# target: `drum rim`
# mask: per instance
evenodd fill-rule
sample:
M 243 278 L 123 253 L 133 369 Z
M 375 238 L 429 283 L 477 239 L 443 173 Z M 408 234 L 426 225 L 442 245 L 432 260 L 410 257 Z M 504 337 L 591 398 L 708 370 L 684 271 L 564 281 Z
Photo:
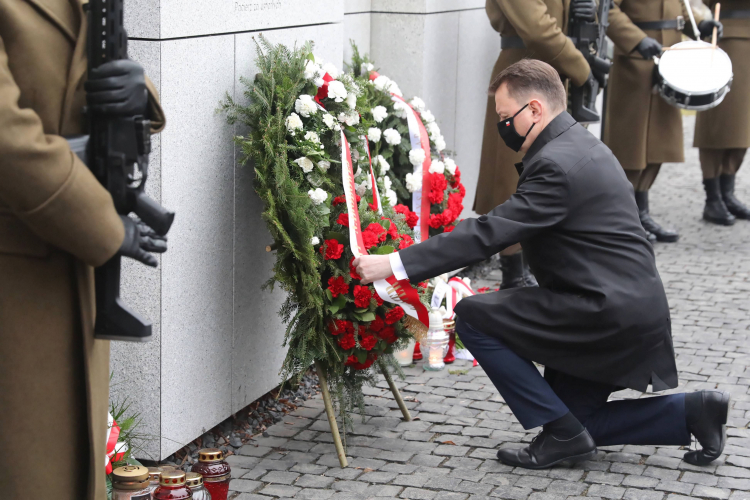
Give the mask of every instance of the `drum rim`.
M 734 78 L 733 67 L 731 59 L 724 50 L 717 46 L 716 49 L 720 51 L 729 62 L 729 67 L 730 71 L 728 80 L 721 86 L 708 90 L 692 91 L 679 87 L 675 84 L 666 80 L 661 70 L 662 70 L 661 60 L 664 56 L 664 54 L 657 65 L 657 73 L 659 76 L 659 83 L 660 88 L 667 86 L 677 91 L 689 96 L 700 96 L 718 92 L 730 85 Z M 676 47 L 683 44 L 708 46 L 712 45 L 704 41 L 694 40 L 687 40 L 672 45 L 671 47 Z

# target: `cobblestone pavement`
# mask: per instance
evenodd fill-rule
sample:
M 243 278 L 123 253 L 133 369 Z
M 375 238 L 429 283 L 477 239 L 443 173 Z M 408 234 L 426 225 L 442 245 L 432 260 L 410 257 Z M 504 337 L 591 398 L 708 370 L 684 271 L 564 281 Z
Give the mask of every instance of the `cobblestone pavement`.
M 676 447 L 620 446 L 600 448 L 597 459 L 573 466 L 535 472 L 501 465 L 494 457 L 499 446 L 524 446 L 536 433 L 523 431 L 480 367 L 472 368 L 468 362 L 456 362 L 450 371 L 426 372 L 419 366 L 406 369 L 406 380 L 398 383 L 416 421 L 404 422 L 384 381 L 367 390 L 366 422 L 357 424 L 348 437 L 349 468 L 339 468 L 321 398 L 313 399 L 267 431 L 269 435 L 241 448 L 236 456 L 228 457 L 233 469 L 234 500 L 248 500 L 275 497 L 306 499 L 395 498 L 456 500 L 490 498 L 540 500 L 590 498 L 646 500 L 713 499 L 750 499 L 750 395 L 748 388 L 750 381 L 750 222 L 740 221 L 732 228 L 711 227 L 700 220 L 703 196 L 696 151 L 688 150 L 687 165 L 665 165 L 652 194 L 652 213 L 657 219 L 681 229 L 680 243 L 657 245 L 657 262 L 669 296 L 681 386 L 678 391 L 716 388 L 732 392 L 733 402 L 724 457 L 708 467 L 694 467 L 680 460 L 685 450 Z M 750 166 L 746 165 L 737 192 L 750 202 Z M 692 143 L 692 118 L 686 118 L 686 144 Z M 644 396 L 634 391 L 623 391 L 615 396 L 628 398 Z

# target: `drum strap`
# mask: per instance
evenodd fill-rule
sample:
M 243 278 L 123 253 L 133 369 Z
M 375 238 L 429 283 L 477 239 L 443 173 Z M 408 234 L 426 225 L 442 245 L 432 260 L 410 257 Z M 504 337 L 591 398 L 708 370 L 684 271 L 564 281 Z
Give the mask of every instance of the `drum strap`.
M 654 21 L 634 22 L 635 26 L 643 30 L 675 30 L 682 31 L 685 26 L 685 22 L 683 16 L 679 16 L 675 19 Z
M 750 19 L 750 10 L 729 10 L 727 11 L 721 11 L 721 19 Z
M 501 49 L 524 49 L 526 48 L 525 44 L 523 40 L 520 36 L 501 36 Z

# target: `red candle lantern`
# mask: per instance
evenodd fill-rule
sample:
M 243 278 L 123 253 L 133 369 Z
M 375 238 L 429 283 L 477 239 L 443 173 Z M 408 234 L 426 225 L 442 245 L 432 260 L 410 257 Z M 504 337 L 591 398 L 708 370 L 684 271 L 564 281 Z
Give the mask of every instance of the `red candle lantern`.
M 201 474 L 204 480 L 204 485 L 211 495 L 212 500 L 227 500 L 229 489 L 229 484 L 231 477 L 231 470 L 229 465 L 224 459 L 224 455 L 221 450 L 214 448 L 207 448 L 199 451 L 199 462 L 192 466 L 191 471 Z
M 180 470 L 174 470 L 172 471 L 163 471 L 160 477 L 160 486 L 154 491 L 153 496 L 154 500 L 188 500 L 192 499 L 192 493 L 186 482 L 186 473 Z

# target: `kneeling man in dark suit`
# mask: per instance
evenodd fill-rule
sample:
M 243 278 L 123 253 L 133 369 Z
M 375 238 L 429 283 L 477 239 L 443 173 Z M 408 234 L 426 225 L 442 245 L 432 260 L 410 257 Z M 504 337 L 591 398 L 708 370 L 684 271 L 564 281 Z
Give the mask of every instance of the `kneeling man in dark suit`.
M 639 220 L 632 187 L 612 152 L 566 112 L 566 95 L 556 70 L 539 60 L 522 60 L 500 73 L 489 88 L 495 97 L 499 134 L 510 148 L 524 152 L 516 194 L 484 216 L 463 220 L 456 229 L 387 256 L 363 256 L 354 263 L 364 283 L 393 276 L 415 283 L 483 260 L 520 241 L 540 288 L 517 288 L 469 297 L 457 304 L 457 333 L 478 361 L 524 428 L 544 427 L 540 434 L 525 449 L 500 449 L 497 456 L 505 464 L 540 470 L 564 461 L 592 458 L 598 445 L 689 445 L 693 434 L 703 449 L 685 453 L 684 459 L 691 464 L 706 464 L 721 456 L 726 439 L 726 423 L 730 404 L 729 393 L 710 391 L 607 402 L 611 393 L 627 388 L 645 392 L 650 384 L 656 392 L 678 386 L 667 298 L 655 264 L 654 253 Z M 543 377 L 532 362 L 545 365 Z

